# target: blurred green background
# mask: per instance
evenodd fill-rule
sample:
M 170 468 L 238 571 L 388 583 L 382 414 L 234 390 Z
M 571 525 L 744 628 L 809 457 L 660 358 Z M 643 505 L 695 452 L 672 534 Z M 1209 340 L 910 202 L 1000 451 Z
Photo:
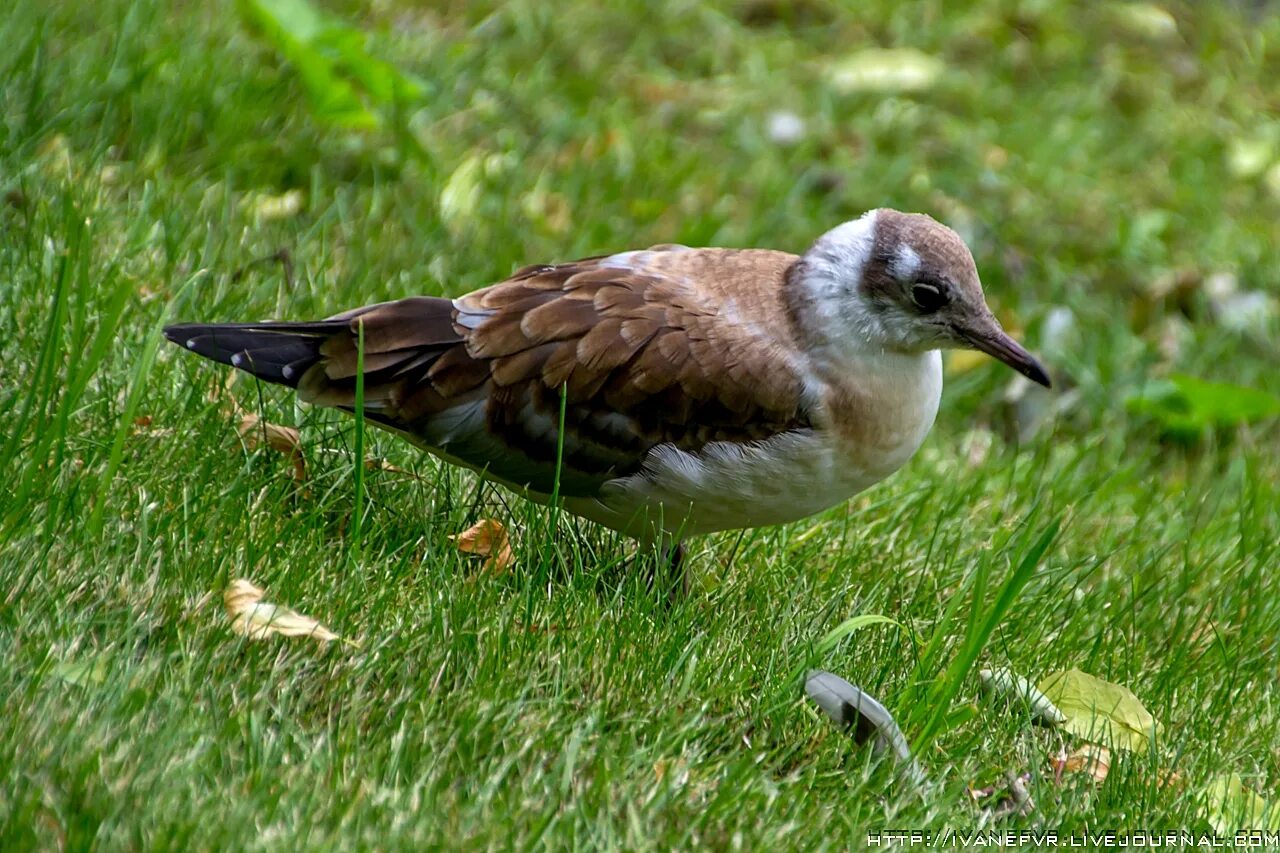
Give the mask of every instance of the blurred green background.
M 866 827 L 976 822 L 963 791 L 1028 767 L 1045 820 L 1060 826 L 1206 825 L 1205 785 L 1225 771 L 1277 800 L 1276 595 L 1280 325 L 1280 18 L 1275 3 L 798 2 L 207 2 L 11 0 L 0 20 L 0 470 L 0 682 L 12 722 L 0 739 L 4 847 L 554 846 L 846 846 Z M 383 437 L 374 440 L 379 465 L 354 499 L 351 423 L 198 365 L 158 340 L 165 320 L 306 319 L 413 293 L 461 294 L 522 266 L 668 242 L 803 250 L 825 229 L 881 205 L 933 214 L 968 240 L 996 313 L 1051 365 L 1059 390 L 1041 394 L 985 358 L 951 357 L 940 423 L 917 461 L 881 488 L 812 522 L 700 542 L 701 589 L 671 612 L 625 574 L 626 544 L 585 526 L 547 534 L 544 517 Z M 944 781 L 929 798 L 907 796 L 799 701 L 769 700 L 807 648 L 846 615 L 882 611 L 955 649 L 983 594 L 975 571 L 1008 572 L 1051 518 L 1064 532 L 984 656 L 1030 674 L 1077 665 L 1133 687 L 1174 735 L 1159 751 L 1125 760 L 1100 789 L 1061 788 L 1047 769 L 1062 736 L 968 716 L 976 682 L 964 681 L 946 731 L 924 758 Z M 228 635 L 215 599 L 227 580 L 245 574 L 363 644 L 361 650 L 249 644 Z M 840 646 L 823 664 L 873 689 L 906 721 L 922 658 L 902 635 L 881 632 Z M 487 514 L 520 532 L 516 572 L 483 580 L 447 538 Z M 305 483 L 278 454 L 241 444 L 230 402 L 301 430 Z M 1186 784 L 1155 783 L 1171 767 Z M 367 526 L 353 546 L 352 512 Z

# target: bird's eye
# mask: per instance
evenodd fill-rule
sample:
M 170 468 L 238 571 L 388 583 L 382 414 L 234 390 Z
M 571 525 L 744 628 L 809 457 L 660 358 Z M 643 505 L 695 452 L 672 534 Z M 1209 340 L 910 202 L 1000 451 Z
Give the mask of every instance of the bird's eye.
M 911 293 L 913 301 L 918 308 L 925 313 L 933 313 L 947 305 L 950 300 L 944 286 L 934 283 L 919 282 L 913 285 Z

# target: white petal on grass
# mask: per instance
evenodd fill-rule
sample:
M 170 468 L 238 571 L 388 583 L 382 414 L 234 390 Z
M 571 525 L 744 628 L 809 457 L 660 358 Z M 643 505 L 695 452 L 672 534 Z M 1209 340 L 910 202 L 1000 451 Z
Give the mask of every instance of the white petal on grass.
M 1067 721 L 1067 717 L 1039 690 L 1028 680 L 1006 668 L 980 670 L 979 676 L 984 688 L 989 694 L 1015 700 L 1026 705 L 1035 721 L 1048 725 L 1061 725 Z
M 233 581 L 224 592 L 224 603 L 232 621 L 231 627 L 234 632 L 250 639 L 259 640 L 275 635 L 291 637 L 310 637 L 322 642 L 329 642 L 341 638 L 316 620 L 283 606 L 263 601 L 266 592 L 247 579 L 241 578 Z
M 1269 294 L 1258 290 L 1254 290 L 1230 294 L 1221 300 L 1212 300 L 1216 318 L 1222 326 L 1233 331 L 1262 335 L 1269 331 L 1280 315 L 1280 303 Z
M 846 93 L 876 93 L 887 94 L 917 92 L 929 89 L 937 82 L 946 69 L 945 63 L 938 58 L 910 48 L 870 49 L 861 51 L 832 65 L 827 75 L 834 89 Z
M 794 145 L 800 142 L 805 138 L 807 130 L 806 124 L 803 118 L 791 111 L 779 110 L 769 114 L 767 118 L 767 137 L 776 144 L 784 146 Z

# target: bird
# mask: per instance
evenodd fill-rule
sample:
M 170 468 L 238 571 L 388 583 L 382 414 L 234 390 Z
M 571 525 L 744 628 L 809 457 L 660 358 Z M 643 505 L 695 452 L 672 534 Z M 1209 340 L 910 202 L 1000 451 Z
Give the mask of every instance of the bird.
M 1043 365 L 1003 330 L 986 302 L 973 255 L 957 233 L 927 215 L 879 208 L 830 229 L 801 254 L 757 248 L 693 248 L 672 244 L 522 268 L 504 280 L 455 298 L 422 295 L 373 304 L 311 322 L 183 323 L 165 327 L 165 337 L 189 351 L 295 390 L 306 403 L 353 412 L 362 371 L 362 416 L 450 463 L 471 469 L 539 504 L 557 500 L 562 509 L 638 540 L 655 550 L 685 585 L 683 540 L 702 534 L 788 523 L 836 506 L 900 469 L 921 446 L 936 419 L 943 383 L 941 349 L 974 349 L 990 355 L 1042 386 L 1052 385 Z

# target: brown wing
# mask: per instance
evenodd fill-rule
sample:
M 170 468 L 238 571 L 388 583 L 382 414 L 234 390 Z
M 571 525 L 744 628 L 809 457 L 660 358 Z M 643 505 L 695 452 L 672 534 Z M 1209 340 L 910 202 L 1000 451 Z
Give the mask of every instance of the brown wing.
M 487 472 L 506 482 L 547 494 L 553 488 L 562 393 L 565 401 L 562 494 L 588 497 L 610 479 L 639 471 L 649 450 L 665 442 L 693 452 L 713 441 L 750 442 L 809 425 L 801 403 L 802 382 L 789 354 L 795 345 L 781 300 L 782 280 L 795 257 L 777 251 L 664 248 L 562 264 L 526 268 L 505 281 L 456 299 L 414 298 L 363 308 L 319 323 L 222 327 L 231 347 L 242 347 L 239 366 L 261 363 L 295 379 L 301 397 L 317 404 L 350 408 L 354 403 L 358 323 L 364 322 L 365 402 L 369 416 L 454 460 Z M 264 345 L 253 350 L 224 330 L 285 333 L 291 326 L 289 370 Z M 298 354 L 301 335 L 312 341 L 313 357 Z M 193 333 L 185 326 L 173 339 Z

